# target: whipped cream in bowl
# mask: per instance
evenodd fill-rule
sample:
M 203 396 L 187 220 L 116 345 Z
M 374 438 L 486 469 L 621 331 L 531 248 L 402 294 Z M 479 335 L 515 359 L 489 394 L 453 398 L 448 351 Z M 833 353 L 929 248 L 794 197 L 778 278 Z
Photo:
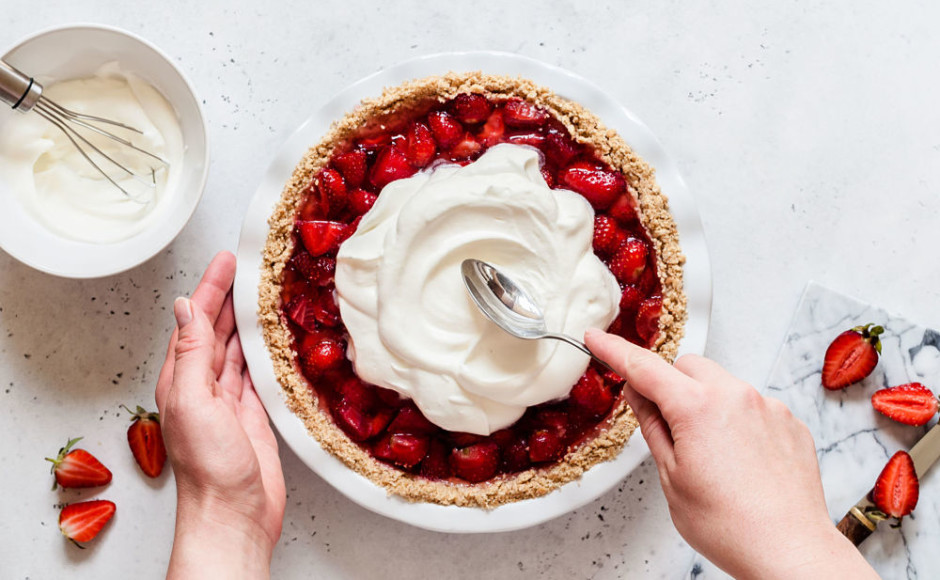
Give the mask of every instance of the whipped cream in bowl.
M 540 173 L 538 150 L 506 143 L 491 148 L 476 161 L 466 166 L 444 165 L 388 185 L 338 253 L 335 281 L 341 314 L 350 336 L 349 354 L 359 378 L 410 397 L 429 420 L 447 430 L 486 435 L 515 423 L 527 407 L 566 397 L 589 363 L 589 356 L 553 341 L 526 341 L 510 336 L 486 319 L 466 293 L 459 270 L 462 260 L 473 257 L 493 264 L 523 286 L 543 308 L 548 328 L 579 337 L 587 327 L 606 328 L 617 315 L 620 290 L 615 278 L 592 251 L 593 211 L 584 198 L 570 191 L 549 189 Z

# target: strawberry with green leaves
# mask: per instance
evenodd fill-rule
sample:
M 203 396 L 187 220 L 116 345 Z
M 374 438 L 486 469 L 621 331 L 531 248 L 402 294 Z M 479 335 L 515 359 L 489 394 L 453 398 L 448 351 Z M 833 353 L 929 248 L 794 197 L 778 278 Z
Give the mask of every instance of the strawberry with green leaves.
M 55 481 L 52 487 L 53 491 L 59 486 L 66 488 L 77 488 L 94 487 L 106 485 L 112 480 L 112 472 L 89 452 L 83 449 L 71 449 L 74 445 L 80 441 L 82 436 L 69 440 L 65 446 L 60 449 L 57 458 L 45 458 L 53 464 L 51 472 L 55 477 Z
M 161 430 L 158 412 L 149 412 L 138 405 L 135 412 L 122 405 L 125 410 L 132 414 L 132 423 L 127 432 L 127 440 L 133 455 L 141 470 L 148 476 L 152 478 L 158 477 L 161 473 L 167 457 Z
M 826 351 L 822 372 L 822 384 L 826 389 L 835 390 L 843 388 L 860 381 L 871 374 L 877 364 L 881 351 L 880 335 L 884 332 L 884 327 L 868 324 L 855 327 L 842 333 L 835 338 Z

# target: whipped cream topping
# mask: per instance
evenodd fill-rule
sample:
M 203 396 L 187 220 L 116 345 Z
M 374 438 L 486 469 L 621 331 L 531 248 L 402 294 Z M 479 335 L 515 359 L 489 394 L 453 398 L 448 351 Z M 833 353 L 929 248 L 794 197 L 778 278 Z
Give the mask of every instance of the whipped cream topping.
M 620 292 L 616 279 L 592 251 L 593 211 L 587 201 L 574 192 L 549 189 L 540 173 L 538 151 L 524 146 L 500 144 L 467 166 L 446 165 L 387 185 L 370 211 L 363 217 L 356 233 L 340 246 L 335 279 L 341 314 L 351 337 L 348 353 L 360 378 L 411 398 L 428 419 L 444 429 L 485 435 L 508 426 L 520 418 L 528 406 L 566 397 L 590 361 L 579 350 L 552 340 L 525 341 L 506 334 L 480 312 L 463 285 L 459 264 L 468 257 L 490 262 L 525 288 L 543 309 L 548 328 L 578 337 L 589 327 L 607 327 L 617 315 Z
M 117 63 L 108 63 L 92 77 L 49 83 L 44 89 L 44 95 L 62 106 L 83 113 L 118 121 L 142 131 L 142 135 L 110 126 L 102 127 L 171 163 L 169 172 L 162 164 L 109 139 L 85 130 L 80 132 L 98 148 L 136 173 L 156 181 L 156 188 L 146 187 L 95 154 L 91 157 L 119 183 L 133 195 L 133 199 L 125 195 L 94 169 L 60 130 L 34 112 L 23 114 L 13 110 L 0 113 L 0 179 L 7 183 L 28 212 L 46 228 L 66 238 L 89 243 L 113 243 L 132 237 L 160 219 L 169 204 L 167 200 L 179 175 L 184 150 L 181 130 L 174 110 L 154 87 L 132 74 L 121 71 Z

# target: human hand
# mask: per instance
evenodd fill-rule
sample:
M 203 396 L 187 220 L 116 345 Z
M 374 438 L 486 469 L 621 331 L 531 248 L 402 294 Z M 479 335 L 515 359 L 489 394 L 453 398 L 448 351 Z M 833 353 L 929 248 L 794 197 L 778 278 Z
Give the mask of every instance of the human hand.
M 691 546 L 736 578 L 763 578 L 837 577 L 878 578 L 858 552 L 834 527 L 827 512 L 813 439 L 807 427 L 780 401 L 759 395 L 758 391 L 706 358 L 686 354 L 671 366 L 654 353 L 611 335 L 592 329 L 584 335 L 588 348 L 625 378 L 624 395 L 636 416 L 656 464 L 675 527 Z
M 176 531 L 168 578 L 203 577 L 211 570 L 214 576 L 229 578 L 266 576 L 274 546 L 280 536 L 286 500 L 285 488 L 276 439 L 250 379 L 235 326 L 231 289 L 235 270 L 235 256 L 225 251 L 215 256 L 190 299 L 178 298 L 173 305 L 177 323 L 155 391 L 167 452 L 173 466 L 177 488 L 177 512 Z

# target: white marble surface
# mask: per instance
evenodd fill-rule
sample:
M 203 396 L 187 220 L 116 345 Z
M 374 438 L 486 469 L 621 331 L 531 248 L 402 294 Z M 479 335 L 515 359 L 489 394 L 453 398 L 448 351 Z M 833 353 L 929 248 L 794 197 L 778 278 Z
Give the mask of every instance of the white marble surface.
M 167 307 L 175 295 L 188 292 L 215 250 L 234 247 L 245 206 L 276 148 L 299 122 L 343 86 L 384 66 L 426 53 L 467 49 L 506 49 L 570 69 L 608 90 L 651 126 L 677 161 L 700 206 L 713 260 L 715 296 L 708 354 L 753 384 L 764 385 L 806 281 L 813 279 L 930 327 L 940 328 L 940 270 L 935 267 L 935 248 L 940 247 L 938 179 L 940 108 L 936 108 L 939 4 L 928 2 L 717 0 L 654 3 L 537 1 L 453 3 L 345 1 L 109 2 L 105 0 L 51 0 L 38 4 L 5 2 L 0 13 L 0 47 L 48 25 L 85 20 L 116 25 L 143 35 L 176 57 L 206 104 L 213 155 L 208 191 L 191 224 L 167 251 L 128 273 L 96 281 L 69 281 L 38 274 L 0 253 L 0 464 L 5 468 L 0 487 L 0 576 L 5 578 L 124 577 L 132 570 L 147 578 L 161 578 L 169 552 L 174 504 L 171 474 L 153 483 L 142 480 L 124 446 L 125 418 L 116 417 L 118 403 L 149 402 L 171 321 Z M 582 510 L 530 530 L 493 536 L 447 536 L 411 529 L 355 507 L 285 452 L 284 459 L 290 495 L 284 534 L 275 556 L 274 571 L 278 577 L 411 578 L 429 572 L 444 578 L 518 578 L 715 577 L 713 568 L 693 568 L 693 553 L 672 529 L 654 469 L 645 465 L 616 489 Z M 99 493 L 50 493 L 46 456 L 78 433 L 115 471 L 115 482 Z M 98 495 L 116 500 L 120 512 L 98 542 L 81 553 L 65 544 L 55 529 L 57 502 Z M 907 553 L 929 559 L 922 542 L 908 540 L 905 552 L 880 532 L 863 550 L 886 564 L 886 577 L 903 577 Z M 839 512 L 860 492 L 827 480 L 831 510 Z

